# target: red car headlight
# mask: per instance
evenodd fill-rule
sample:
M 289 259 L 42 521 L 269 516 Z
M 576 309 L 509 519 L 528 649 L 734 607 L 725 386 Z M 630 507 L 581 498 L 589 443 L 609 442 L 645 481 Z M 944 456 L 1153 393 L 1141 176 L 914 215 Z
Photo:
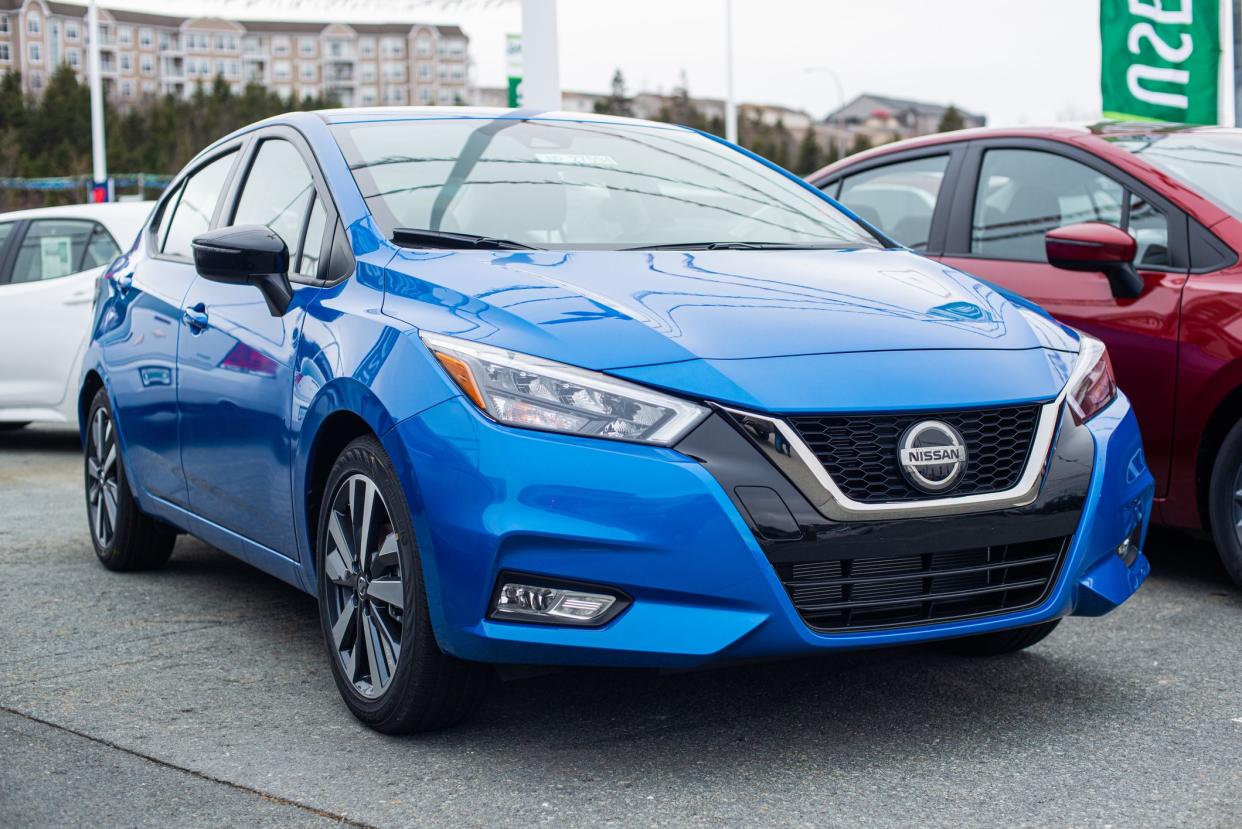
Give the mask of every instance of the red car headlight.
M 1071 410 L 1077 423 L 1082 424 L 1097 414 L 1115 399 L 1117 392 L 1117 386 L 1107 349 L 1101 341 L 1088 335 L 1080 333 L 1082 348 L 1080 359 L 1090 365 L 1089 370 L 1069 393 L 1068 400 Z

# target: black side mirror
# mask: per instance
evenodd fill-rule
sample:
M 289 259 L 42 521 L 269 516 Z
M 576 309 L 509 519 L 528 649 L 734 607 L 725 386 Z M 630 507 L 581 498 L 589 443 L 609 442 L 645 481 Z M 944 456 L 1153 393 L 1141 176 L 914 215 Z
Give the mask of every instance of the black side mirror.
M 292 289 L 288 280 L 289 256 L 285 242 L 268 227 L 261 225 L 240 225 L 212 230 L 193 239 L 192 245 L 197 272 L 206 279 L 229 284 L 253 284 L 260 290 L 273 316 L 284 316 L 292 299 Z

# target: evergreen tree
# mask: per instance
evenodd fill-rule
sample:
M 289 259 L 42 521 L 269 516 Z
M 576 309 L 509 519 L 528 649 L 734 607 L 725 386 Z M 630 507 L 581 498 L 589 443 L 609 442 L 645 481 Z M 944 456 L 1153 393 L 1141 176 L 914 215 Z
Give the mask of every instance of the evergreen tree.
M 856 133 L 847 155 L 853 155 L 864 151 L 870 149 L 872 145 L 870 140 L 864 133 Z
M 951 104 L 945 111 L 939 123 L 938 132 L 946 132 L 964 129 L 966 125 L 963 115 L 954 105 Z
M 800 175 L 807 175 L 817 170 L 824 165 L 823 153 L 813 127 L 808 127 L 799 145 L 794 171 Z
M 618 68 L 614 73 L 611 83 L 611 90 L 609 96 L 595 103 L 593 108 L 596 113 L 627 117 L 634 117 L 633 99 L 627 96 L 625 81 L 622 71 Z

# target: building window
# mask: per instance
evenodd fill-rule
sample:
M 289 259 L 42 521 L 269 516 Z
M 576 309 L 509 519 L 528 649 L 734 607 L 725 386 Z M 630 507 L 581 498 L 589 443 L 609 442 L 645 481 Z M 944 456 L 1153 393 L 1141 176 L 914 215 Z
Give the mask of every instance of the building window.
M 432 54 L 432 48 L 431 39 L 426 35 L 419 37 L 416 43 L 416 49 L 418 57 L 430 57 Z
M 40 90 L 43 86 L 43 78 L 41 73 L 33 72 L 30 79 L 31 88 L 35 90 Z
M 376 49 L 376 43 L 374 37 L 365 37 L 358 40 L 358 46 L 360 55 L 364 57 L 374 57 Z
M 389 58 L 400 58 L 404 57 L 405 51 L 405 44 L 400 38 L 392 37 L 385 37 L 382 42 L 381 50 L 384 57 Z
M 374 63 L 363 63 L 360 70 L 361 80 L 365 82 L 375 82 L 377 75 L 377 71 Z
M 278 56 L 284 56 L 289 54 L 290 50 L 290 39 L 286 36 L 276 36 L 272 38 L 272 54 Z
M 391 62 L 384 64 L 383 71 L 383 77 L 386 81 L 395 82 L 403 82 L 406 76 L 405 69 L 405 64 Z
M 0 15 L 0 33 L 9 33 L 10 29 L 9 19 L 8 15 Z
M 77 23 L 71 21 L 66 23 L 65 28 L 65 35 L 68 40 L 75 41 L 79 39 L 79 28 Z
M 80 68 L 80 53 L 78 49 L 68 49 L 66 52 L 66 63 L 72 68 L 76 70 Z
M 153 44 L 153 32 L 151 28 L 144 27 L 139 30 L 139 40 L 141 48 L 151 48 Z
M 312 85 L 308 86 L 304 85 L 299 88 L 300 97 L 305 98 L 313 98 L 319 96 L 319 91 L 317 87 Z
M 455 95 L 452 90 L 442 89 L 438 93 L 438 103 L 442 105 L 452 105 L 455 101 Z
M 433 92 L 430 87 L 421 87 L 419 90 L 419 102 L 423 104 L 431 104 Z
M 406 101 L 406 91 L 404 87 L 389 87 L 385 89 L 385 102 L 391 104 L 404 104 Z
M 219 34 L 215 36 L 215 47 L 216 51 L 238 51 L 238 40 L 235 35 L 223 34 Z
M 31 63 L 40 63 L 42 58 L 40 44 L 36 43 L 30 43 L 28 49 L 29 59 Z
M 147 54 L 141 56 L 140 66 L 142 75 L 154 75 L 154 64 L 152 56 Z
M 254 54 L 259 52 L 261 44 L 259 36 L 246 36 L 243 40 L 243 49 L 248 54 Z
M 127 25 L 122 25 L 117 28 L 118 43 L 124 46 L 132 45 L 133 32 L 132 27 Z
M 308 62 L 299 62 L 299 80 L 314 82 L 317 77 L 315 64 Z
M 287 102 L 291 98 L 292 92 L 291 88 L 287 85 L 279 85 L 275 87 L 275 91 L 278 96 Z
M 446 41 L 446 53 L 449 58 L 462 58 L 465 54 L 465 44 L 463 40 L 454 38 L 454 39 Z
M 311 37 L 298 37 L 298 46 L 299 54 L 305 56 L 314 56 L 316 49 L 316 40 Z
M 375 87 L 363 87 L 360 92 L 361 103 L 365 106 L 372 106 L 376 104 L 377 100 L 377 95 Z
M 273 76 L 276 80 L 290 80 L 291 69 L 289 61 L 275 61 L 272 68 Z
M 425 82 L 432 80 L 432 64 L 424 62 L 418 65 L 418 80 Z
M 122 52 L 120 55 L 120 66 L 122 72 L 132 72 L 132 54 L 128 52 Z
M 131 81 L 122 81 L 121 88 L 122 97 L 127 98 L 133 98 L 133 87 Z
M 27 17 L 27 30 L 29 34 L 39 34 L 41 31 L 41 16 L 36 12 L 31 11 Z
M 0 43 L 0 62 L 11 62 L 10 44 L 6 43 Z

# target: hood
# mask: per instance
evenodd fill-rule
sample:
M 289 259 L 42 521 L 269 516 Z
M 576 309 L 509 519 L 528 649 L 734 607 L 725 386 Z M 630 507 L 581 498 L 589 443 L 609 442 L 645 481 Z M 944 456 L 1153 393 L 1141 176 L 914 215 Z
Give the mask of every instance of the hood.
M 1036 307 L 988 283 L 904 250 L 642 251 L 399 251 L 387 268 L 383 311 L 415 326 L 592 369 L 612 370 L 699 360 L 721 361 L 792 356 L 911 350 L 1078 350 L 1076 338 Z

